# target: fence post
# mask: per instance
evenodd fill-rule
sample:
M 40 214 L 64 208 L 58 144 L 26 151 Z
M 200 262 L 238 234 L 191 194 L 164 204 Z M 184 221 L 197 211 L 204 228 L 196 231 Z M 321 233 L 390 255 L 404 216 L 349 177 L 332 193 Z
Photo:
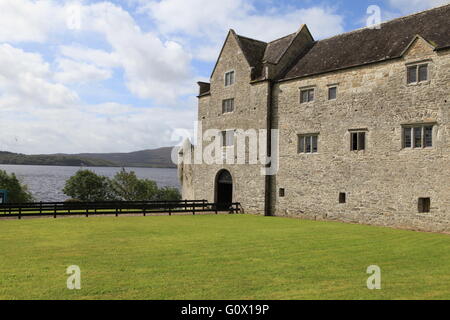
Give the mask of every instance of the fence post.
M 54 216 L 55 220 L 57 216 L 57 206 L 58 205 L 54 204 Z
M 187 198 L 185 201 L 185 211 L 189 210 L 188 209 L 187 204 Z
M 86 217 L 90 216 L 89 215 L 89 210 L 90 209 L 86 208 Z
M 196 203 L 197 202 L 193 202 L 192 205 L 193 211 L 193 215 L 195 215 Z
M 39 213 L 42 214 L 42 201 L 40 201 L 40 208 Z
M 118 207 L 116 205 L 116 215 L 114 216 L 118 217 Z
M 146 215 L 146 206 L 144 203 L 143 214 L 144 218 Z
M 20 221 L 21 217 L 21 207 L 19 207 L 19 214 L 18 218 Z

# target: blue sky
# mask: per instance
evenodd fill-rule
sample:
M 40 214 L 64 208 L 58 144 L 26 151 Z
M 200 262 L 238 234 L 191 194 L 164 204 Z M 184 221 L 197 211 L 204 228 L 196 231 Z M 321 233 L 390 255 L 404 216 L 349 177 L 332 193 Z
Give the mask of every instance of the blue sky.
M 192 129 L 196 114 L 196 81 L 208 79 L 229 27 L 235 29 L 237 33 L 265 41 L 269 41 L 296 31 L 301 24 L 306 23 L 317 40 L 366 26 L 368 6 L 379 6 L 383 21 L 450 2 L 443 0 L 318 1 L 302 0 L 121 0 L 98 1 L 94 0 L 0 0 L 0 129 L 0 150 L 27 153 L 124 152 L 172 145 L 177 142 L 171 138 L 179 129 Z

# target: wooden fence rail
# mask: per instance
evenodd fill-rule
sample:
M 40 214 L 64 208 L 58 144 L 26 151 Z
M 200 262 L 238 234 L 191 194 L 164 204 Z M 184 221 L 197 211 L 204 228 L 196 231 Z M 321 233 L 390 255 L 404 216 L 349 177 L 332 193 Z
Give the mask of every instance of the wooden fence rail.
M 94 215 L 113 215 L 117 216 L 121 215 L 140 214 L 144 216 L 156 214 L 192 214 L 228 212 L 231 213 L 238 213 L 242 212 L 240 203 L 225 204 L 210 203 L 205 200 L 182 200 L 180 201 L 134 201 L 112 202 L 48 202 L 30 203 L 14 204 L 10 203 L 6 204 L 0 204 L 0 218 L 5 217 L 16 217 L 19 219 L 26 217 L 52 216 L 55 218 L 58 216 L 84 216 L 88 217 Z

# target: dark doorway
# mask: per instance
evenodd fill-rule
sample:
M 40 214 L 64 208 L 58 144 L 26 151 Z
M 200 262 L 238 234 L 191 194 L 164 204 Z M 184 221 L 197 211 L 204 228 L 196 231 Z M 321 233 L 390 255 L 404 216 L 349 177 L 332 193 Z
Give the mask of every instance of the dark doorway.
M 229 210 L 233 201 L 233 180 L 230 172 L 226 170 L 222 170 L 217 174 L 216 181 L 216 202 L 218 206 L 218 210 Z

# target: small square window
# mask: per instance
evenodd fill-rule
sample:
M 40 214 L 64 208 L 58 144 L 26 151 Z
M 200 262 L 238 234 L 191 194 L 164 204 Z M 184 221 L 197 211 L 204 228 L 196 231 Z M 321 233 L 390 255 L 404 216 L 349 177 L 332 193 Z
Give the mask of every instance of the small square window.
M 222 146 L 225 147 L 232 147 L 234 144 L 234 130 L 226 130 L 228 131 L 223 131 L 221 132 Z
M 284 188 L 280 188 L 279 191 L 279 197 L 285 197 L 285 189 Z
M 313 134 L 315 135 L 299 135 L 298 138 L 298 153 L 317 153 L 318 151 L 318 134 Z
M 428 69 L 428 65 L 427 64 L 424 64 L 420 65 L 416 65 L 407 67 L 407 83 L 410 84 L 427 81 L 429 77 Z
M 341 204 L 345 204 L 346 202 L 346 193 L 340 193 L 339 196 L 339 203 Z
M 431 208 L 431 198 L 419 198 L 418 203 L 418 212 L 421 213 L 429 213 Z
M 301 90 L 300 97 L 300 101 L 301 103 L 305 103 L 314 101 L 314 89 L 304 89 L 306 90 Z
M 227 99 L 222 101 L 222 112 L 223 114 L 228 113 L 230 113 L 234 111 L 234 99 Z
M 328 100 L 335 100 L 337 97 L 337 87 L 330 87 L 328 90 Z
M 351 132 L 351 150 L 354 151 L 358 151 L 365 150 L 366 144 L 366 132 Z

